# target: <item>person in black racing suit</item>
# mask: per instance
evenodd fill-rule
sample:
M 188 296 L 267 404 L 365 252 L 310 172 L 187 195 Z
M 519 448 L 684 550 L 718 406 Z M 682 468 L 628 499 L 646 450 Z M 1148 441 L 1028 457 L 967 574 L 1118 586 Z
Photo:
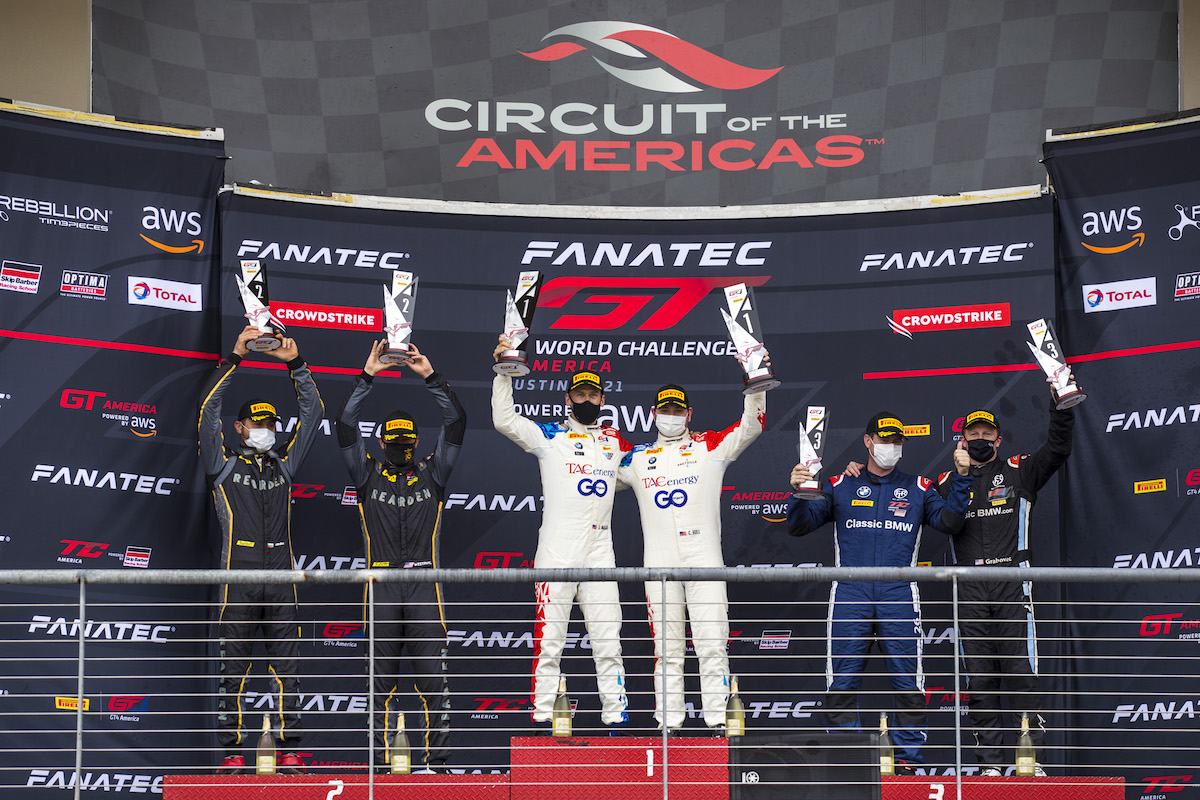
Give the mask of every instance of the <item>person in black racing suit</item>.
M 1000 687 L 1004 682 L 1011 712 L 1029 712 L 1031 737 L 1039 754 L 1044 743 L 1045 727 L 1037 670 L 1037 650 L 1030 582 L 998 582 L 960 581 L 960 627 L 958 637 L 968 679 L 970 717 L 976 744 L 976 757 L 983 776 L 1003 775 L 1002 751 L 1004 734 Z M 1052 401 L 1047 441 L 1032 454 L 1023 453 L 1004 459 L 997 454 L 1002 435 L 996 416 L 989 410 L 975 410 L 964 418 L 963 436 L 970 456 L 971 500 L 961 529 L 952 534 L 951 547 L 957 566 L 1030 566 L 1029 516 L 1038 492 L 1070 456 L 1074 410 L 1056 410 Z M 939 477 L 939 492 L 946 496 L 950 488 L 950 472 Z M 1036 775 L 1045 775 L 1038 758 Z
M 222 399 L 240 362 L 248 353 L 247 343 L 263 334 L 249 325 L 239 335 L 231 354 L 220 361 L 202 390 L 199 408 L 198 435 L 200 458 L 212 492 L 221 535 L 220 569 L 293 569 L 290 534 L 291 484 L 313 441 L 324 411 L 317 387 L 293 339 L 283 338 L 279 348 L 266 354 L 287 364 L 297 396 L 300 418 L 291 438 L 281 447 L 276 445 L 277 412 L 273 404 L 255 397 L 241 405 L 234 427 L 239 439 L 237 448 L 226 447 L 221 420 Z M 298 666 L 300 631 L 296 619 L 296 594 L 294 584 L 227 584 L 222 586 L 218 625 L 221 671 L 218 700 L 218 741 L 227 753 L 220 770 L 236 774 L 245 767 L 243 754 L 244 688 L 250 669 L 255 630 L 261 628 L 277 698 L 276 712 L 279 722 L 277 741 L 285 752 L 277 764 L 282 771 L 297 772 L 304 766 L 294 751 L 301 737 Z
M 466 414 L 444 376 L 434 371 L 427 358 L 413 346 L 407 366 L 425 381 L 441 412 L 442 425 L 434 451 L 422 461 L 413 460 L 419 432 L 412 416 L 402 410 L 389 413 L 375 430 L 384 458 L 367 453 L 359 427 L 360 409 L 370 392 L 375 375 L 391 366 L 379 360 L 388 347 L 385 340 L 375 342 L 361 374 L 356 377 L 335 422 L 339 445 L 356 491 L 369 568 L 440 568 L 440 525 L 446 485 L 459 453 L 466 427 Z M 389 766 L 391 742 L 396 732 L 395 706 L 401 650 L 405 650 L 416 676 L 414 682 L 422 708 L 422 733 L 414 742 L 413 767 L 423 764 L 426 769 L 444 768 L 449 756 L 449 707 L 446 631 L 441 586 L 434 583 L 380 583 L 375 587 L 374 701 L 376 766 Z

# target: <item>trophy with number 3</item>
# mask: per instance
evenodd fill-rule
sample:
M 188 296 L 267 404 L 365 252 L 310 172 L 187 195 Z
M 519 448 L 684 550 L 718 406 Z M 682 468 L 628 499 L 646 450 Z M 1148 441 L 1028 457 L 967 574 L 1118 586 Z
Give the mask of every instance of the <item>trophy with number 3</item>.
M 729 310 L 720 309 L 736 351 L 735 355 L 742 366 L 745 373 L 743 393 L 747 395 L 761 393 L 782 385 L 768 367 L 763 366 L 765 349 L 758 337 L 761 330 L 751 288 L 742 283 L 724 288 Z
M 1065 362 L 1051 323 L 1045 319 L 1039 319 L 1027 325 L 1032 341 L 1027 343 L 1038 364 L 1050 380 L 1053 386 L 1057 409 L 1062 410 L 1080 404 L 1087 396 L 1071 380 L 1071 371 Z
M 511 349 L 504 351 L 493 366 L 494 373 L 513 377 L 519 377 L 529 374 L 530 369 L 525 357 L 525 347 L 541 287 L 541 274 L 536 271 L 520 273 L 515 292 L 506 292 L 506 305 L 503 335 L 509 341 Z
M 257 352 L 270 352 L 282 346 L 281 336 L 284 332 L 284 327 L 270 313 L 266 274 L 259 260 L 241 260 L 240 265 L 240 275 L 235 275 L 246 317 L 252 325 L 262 331 L 263 335 L 247 343 L 247 349 Z
M 417 277 L 412 273 L 394 269 L 391 288 L 383 286 L 384 297 L 383 306 L 384 322 L 383 329 L 386 337 L 387 349 L 380 357 L 381 362 L 389 364 L 400 364 L 409 362 L 410 352 L 410 340 L 415 309 L 415 297 L 418 281 Z
M 798 460 L 799 465 L 808 469 L 814 473 L 813 478 L 801 484 L 793 493 L 796 498 L 807 500 L 819 499 L 822 495 L 816 475 L 822 467 L 821 460 L 825 444 L 827 419 L 826 408 L 822 406 L 808 406 L 806 418 L 801 420 L 799 427 L 799 437 L 797 447 Z

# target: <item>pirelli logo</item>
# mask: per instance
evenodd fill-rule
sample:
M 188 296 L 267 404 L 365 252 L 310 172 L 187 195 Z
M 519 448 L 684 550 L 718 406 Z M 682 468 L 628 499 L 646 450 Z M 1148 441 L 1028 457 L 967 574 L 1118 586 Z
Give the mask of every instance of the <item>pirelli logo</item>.
M 61 710 L 77 711 L 79 707 L 79 702 L 77 697 L 55 697 L 55 708 Z M 83 710 L 88 712 L 90 702 L 88 698 L 83 698 Z
M 1155 480 L 1141 481 L 1135 482 L 1134 487 L 1135 494 L 1139 494 L 1166 491 L 1166 479 L 1157 479 Z
M 384 429 L 389 432 L 396 430 L 413 430 L 413 424 L 410 420 L 398 419 L 387 421 Z
M 931 427 L 928 423 L 924 425 L 908 425 L 903 428 L 904 437 L 926 436 L 930 435 Z
M 273 415 L 276 413 L 273 405 L 265 402 L 261 402 L 252 404 L 250 410 L 252 415 L 262 413 L 269 413 Z
M 852 501 L 852 506 L 872 507 L 874 505 L 873 500 L 865 499 L 856 499 Z

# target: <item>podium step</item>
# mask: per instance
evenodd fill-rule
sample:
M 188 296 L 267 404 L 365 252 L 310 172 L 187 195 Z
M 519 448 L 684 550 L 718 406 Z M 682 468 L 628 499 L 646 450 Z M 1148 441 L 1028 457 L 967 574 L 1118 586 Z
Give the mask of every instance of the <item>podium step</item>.
M 628 800 L 661 800 L 664 768 L 661 737 L 554 738 L 550 737 L 514 737 L 511 741 L 511 800 Z M 665 757 L 671 800 L 729 800 L 728 740 L 724 738 L 699 738 L 677 737 L 670 740 Z
M 882 779 L 882 800 L 927 800 L 932 797 L 948 800 L 1125 800 L 1125 781 L 1119 777 L 1055 777 L 1033 778 L 1001 777 L 963 777 L 962 782 L 962 798 L 957 797 L 955 777 L 890 777 Z
M 169 775 L 163 782 L 164 800 L 303 800 L 317 800 L 330 797 L 340 800 L 368 800 L 368 776 L 364 774 L 314 774 L 297 776 L 219 775 Z M 509 777 L 501 774 L 471 775 L 445 774 L 422 775 L 376 775 L 374 781 L 374 797 L 378 800 L 510 800 Z

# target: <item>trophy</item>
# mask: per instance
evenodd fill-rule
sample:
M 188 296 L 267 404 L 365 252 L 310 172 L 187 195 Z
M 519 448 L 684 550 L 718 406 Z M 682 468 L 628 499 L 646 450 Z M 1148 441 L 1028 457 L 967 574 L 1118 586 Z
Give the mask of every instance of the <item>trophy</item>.
M 268 352 L 279 348 L 282 343 L 280 334 L 284 333 L 284 327 L 270 313 L 266 274 L 259 260 L 241 260 L 240 265 L 240 275 L 235 275 L 246 317 L 252 325 L 262 331 L 263 335 L 247 343 L 247 349 L 257 352 Z
M 384 319 L 383 328 L 386 338 L 387 349 L 378 359 L 387 364 L 400 364 L 409 362 L 412 325 L 415 309 L 415 296 L 418 280 L 411 272 L 394 270 L 391 288 L 383 287 L 383 311 Z
M 525 350 L 523 346 L 528 339 L 529 331 L 541 286 L 541 274 L 536 271 L 520 273 L 515 292 L 506 292 L 506 304 L 503 335 L 510 343 L 512 348 L 503 352 L 492 368 L 497 374 L 519 377 L 529 374 L 530 369 L 525 357 Z
M 722 308 L 721 312 L 736 350 L 736 357 L 741 364 L 745 373 L 743 393 L 747 395 L 761 393 L 782 385 L 768 367 L 763 366 L 765 351 L 763 344 L 756 338 L 761 330 L 751 288 L 742 283 L 724 288 L 729 311 Z
M 822 497 L 822 492 L 815 474 L 821 469 L 821 459 L 824 449 L 827 418 L 825 406 L 808 406 L 807 415 L 799 424 L 799 437 L 797 447 L 799 465 L 807 468 L 814 472 L 814 476 L 800 485 L 792 495 L 797 498 L 807 500 L 814 500 Z
M 1070 369 L 1065 363 L 1051 324 L 1048 319 L 1039 319 L 1027 325 L 1032 341 L 1027 343 L 1038 364 L 1051 381 L 1054 391 L 1057 410 L 1073 407 L 1088 397 L 1070 380 Z

